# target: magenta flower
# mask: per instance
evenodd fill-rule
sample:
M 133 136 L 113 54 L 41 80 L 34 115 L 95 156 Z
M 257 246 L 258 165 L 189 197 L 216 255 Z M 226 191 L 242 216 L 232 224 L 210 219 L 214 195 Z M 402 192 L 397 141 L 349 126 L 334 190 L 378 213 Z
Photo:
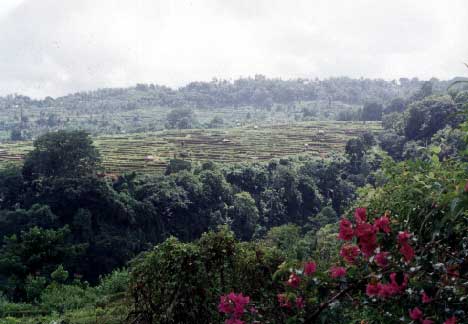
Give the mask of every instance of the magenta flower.
M 291 303 L 290 302 L 285 294 L 278 294 L 277 296 L 278 302 L 280 305 L 280 307 L 290 308 L 291 307 Z
M 357 224 L 362 223 L 363 223 L 367 221 L 366 210 L 366 208 L 356 208 L 354 216 Z
M 418 320 L 422 319 L 423 315 L 423 313 L 419 308 L 415 307 L 415 308 L 409 311 L 409 315 L 412 320 Z
M 375 261 L 378 266 L 384 268 L 388 265 L 388 258 L 389 252 L 386 252 L 382 251 L 375 255 Z
M 367 296 L 372 297 L 377 296 L 379 293 L 379 286 L 376 284 L 367 284 L 366 288 L 366 292 Z
M 380 216 L 382 217 L 378 218 L 374 221 L 374 225 L 380 230 L 385 233 L 391 233 L 390 220 L 387 216 Z
M 304 299 L 301 297 L 297 297 L 295 301 L 296 302 L 296 306 L 299 310 L 300 309 L 304 308 Z
M 360 250 L 358 246 L 350 244 L 346 244 L 344 245 L 343 245 L 340 251 L 340 255 L 347 263 L 354 264 L 356 259 L 360 252 Z
M 423 291 L 422 294 L 422 302 L 426 304 L 426 303 L 430 303 L 432 300 L 432 298 L 426 294 L 427 293 Z
M 456 324 L 457 322 L 457 320 L 455 316 L 450 317 L 452 318 L 447 319 L 444 323 L 445 324 Z
M 309 276 L 316 272 L 316 263 L 312 261 L 308 262 L 306 262 L 304 266 L 304 274 L 307 276 Z
M 338 278 L 344 277 L 346 274 L 346 268 L 342 267 L 340 267 L 332 266 L 330 269 L 330 277 L 335 279 Z
M 245 308 L 250 302 L 250 297 L 241 295 L 242 293 L 237 294 L 232 292 L 227 295 L 221 296 L 220 301 L 218 308 L 219 312 L 227 314 L 232 314 L 234 318 L 239 318 L 244 314 Z
M 288 285 L 293 288 L 297 288 L 299 285 L 301 280 L 299 276 L 298 276 L 294 273 L 292 273 L 289 278 L 287 282 L 287 286 Z
M 352 225 L 352 223 L 348 220 L 344 218 L 342 219 L 341 220 L 339 226 L 339 233 L 338 237 L 342 240 L 347 241 L 353 240 L 352 239 L 354 235 L 354 231 Z

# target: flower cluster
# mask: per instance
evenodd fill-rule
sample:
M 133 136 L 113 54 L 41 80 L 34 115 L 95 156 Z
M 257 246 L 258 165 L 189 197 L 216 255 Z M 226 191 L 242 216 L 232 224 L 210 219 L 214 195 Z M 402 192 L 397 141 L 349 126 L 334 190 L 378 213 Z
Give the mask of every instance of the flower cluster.
M 418 322 L 422 324 L 434 324 L 434 321 L 428 318 L 424 318 L 424 313 L 417 307 L 414 308 L 409 310 L 409 316 L 414 322 Z M 456 324 L 458 319 L 454 316 L 451 317 L 444 321 L 444 324 Z
M 369 283 L 366 287 L 366 293 L 370 298 L 375 296 L 379 297 L 383 299 L 391 297 L 403 292 L 406 288 L 408 284 L 408 277 L 406 274 L 398 273 L 391 273 L 389 282 L 385 284 L 379 283 Z
M 296 320 L 312 323 L 317 319 L 310 314 L 319 314 L 324 305 L 331 307 L 339 303 L 338 299 L 351 297 L 356 306 L 356 296 L 362 296 L 363 289 L 370 299 L 365 302 L 385 310 L 387 304 L 391 307 L 401 302 L 400 318 L 408 318 L 415 324 L 453 324 L 457 324 L 457 318 L 463 317 L 465 313 L 461 308 L 448 308 L 443 296 L 458 295 L 458 303 L 466 300 L 466 284 L 462 280 L 464 273 L 460 265 L 468 255 L 460 250 L 451 250 L 449 254 L 446 248 L 438 242 L 431 242 L 424 245 L 411 233 L 405 230 L 397 232 L 393 225 L 404 227 L 395 220 L 391 221 L 389 212 L 374 219 L 368 219 L 366 208 L 357 208 L 354 214 L 354 221 L 344 218 L 340 220 L 338 237 L 344 242 L 340 248 L 341 264 L 334 264 L 324 273 L 317 270 L 317 264 L 312 261 L 290 264 L 284 263 L 285 267 L 280 268 L 279 272 L 284 284 L 284 291 L 277 294 L 277 302 L 282 310 L 281 314 L 288 320 Z M 225 324 L 243 324 L 242 316 L 246 313 L 245 308 L 249 302 L 248 297 L 232 293 L 221 298 L 219 311 L 231 316 Z M 437 250 L 443 250 L 436 260 L 428 252 Z M 440 307 L 444 307 L 445 316 L 441 317 Z
M 358 242 L 358 246 L 350 244 L 343 245 L 340 254 L 346 262 L 353 264 L 360 252 L 367 258 L 371 257 L 375 252 L 378 246 L 377 239 L 377 234 L 381 232 L 388 235 L 391 231 L 389 215 L 384 215 L 379 218 L 375 219 L 374 223 L 368 222 L 367 219 L 367 212 L 365 208 L 357 208 L 354 215 L 355 221 L 355 226 L 347 219 L 343 218 L 340 222 L 339 234 L 338 237 L 345 241 L 352 241 L 355 236 Z M 410 245 L 405 243 L 405 252 L 409 252 L 407 248 L 411 249 Z
M 246 312 L 246 308 L 250 302 L 250 296 L 245 296 L 241 293 L 237 294 L 232 292 L 227 295 L 220 296 L 220 302 L 218 306 L 219 312 L 228 315 L 229 317 L 225 322 L 225 324 L 243 324 L 245 323 L 242 318 Z M 249 312 L 254 313 L 256 312 L 255 307 L 250 307 Z

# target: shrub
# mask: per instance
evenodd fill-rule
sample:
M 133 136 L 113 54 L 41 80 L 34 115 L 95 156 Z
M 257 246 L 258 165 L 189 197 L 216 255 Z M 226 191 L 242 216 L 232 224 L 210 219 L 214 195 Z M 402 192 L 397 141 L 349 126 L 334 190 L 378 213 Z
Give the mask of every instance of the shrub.
M 78 309 L 94 303 L 97 298 L 95 291 L 91 288 L 84 286 L 76 285 L 64 285 L 53 283 L 43 291 L 40 298 L 43 309 L 49 312 L 56 312 L 63 313 L 64 311 Z

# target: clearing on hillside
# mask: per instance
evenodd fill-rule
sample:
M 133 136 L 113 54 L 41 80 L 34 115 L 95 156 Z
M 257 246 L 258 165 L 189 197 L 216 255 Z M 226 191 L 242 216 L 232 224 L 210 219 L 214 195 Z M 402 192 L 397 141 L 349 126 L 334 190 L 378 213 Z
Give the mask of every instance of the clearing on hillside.
M 175 157 L 192 161 L 238 162 L 253 161 L 264 161 L 274 158 L 297 154 L 308 154 L 323 157 L 333 151 L 343 151 L 347 140 L 366 131 L 380 132 L 381 128 L 380 123 L 372 122 L 305 122 L 301 123 L 264 126 L 253 125 L 244 127 L 216 129 L 203 129 L 175 130 L 156 132 L 106 136 L 101 136 L 94 139 L 96 145 L 102 154 L 104 167 L 108 173 L 121 173 L 135 171 L 145 173 L 160 173 L 164 171 L 169 160 Z M 31 142 L 0 143 L 0 165 L 10 162 L 21 162 L 24 156 L 33 147 Z

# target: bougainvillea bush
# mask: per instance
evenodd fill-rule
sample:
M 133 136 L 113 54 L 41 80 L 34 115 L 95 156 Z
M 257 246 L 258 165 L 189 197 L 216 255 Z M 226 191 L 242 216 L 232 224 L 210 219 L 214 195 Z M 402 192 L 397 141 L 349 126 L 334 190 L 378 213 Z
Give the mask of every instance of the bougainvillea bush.
M 315 252 L 303 255 L 303 259 L 285 258 L 284 252 L 267 245 L 264 241 L 239 243 L 228 230 L 206 233 L 200 241 L 184 244 L 172 238 L 143 255 L 133 263 L 131 290 L 133 306 L 130 318 L 132 323 L 192 323 L 196 322 L 236 324 L 249 323 L 404 323 L 439 324 L 468 323 L 468 201 L 467 168 L 464 163 L 455 161 L 441 162 L 435 158 L 430 160 L 398 163 L 386 162 L 380 186 L 363 190 L 355 208 L 341 218 L 333 234 L 334 226 L 328 226 L 316 235 L 317 239 L 330 241 L 317 243 Z M 320 247 L 326 247 L 329 251 L 322 251 Z
M 341 240 L 340 260 L 324 271 L 317 271 L 321 260 L 283 264 L 275 275 L 284 284 L 277 295 L 277 302 L 282 311 L 282 323 L 352 323 L 356 322 L 367 323 L 467 323 L 468 305 L 468 188 L 465 165 L 451 162 L 442 163 L 434 159 L 426 162 L 410 162 L 387 165 L 387 183 L 378 189 L 367 191 L 362 201 L 370 208 L 355 208 L 353 215 L 340 219 L 337 239 Z

